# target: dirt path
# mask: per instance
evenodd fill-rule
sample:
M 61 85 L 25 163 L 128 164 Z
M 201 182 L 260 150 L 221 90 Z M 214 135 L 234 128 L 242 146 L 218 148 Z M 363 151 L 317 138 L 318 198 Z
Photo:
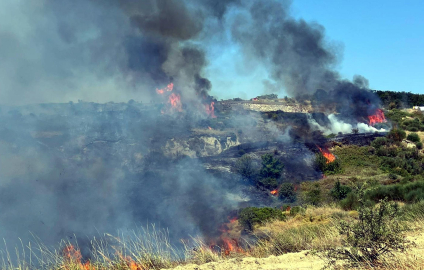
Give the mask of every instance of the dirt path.
M 267 258 L 249 258 L 224 260 L 222 261 L 209 263 L 201 265 L 190 264 L 174 268 L 174 270 L 237 270 L 241 269 L 254 270 L 270 269 L 274 270 L 293 269 L 311 269 L 315 270 L 322 269 L 324 265 L 324 261 L 315 256 L 308 255 L 306 251 L 286 254 L 276 257 L 277 256 L 271 256 Z

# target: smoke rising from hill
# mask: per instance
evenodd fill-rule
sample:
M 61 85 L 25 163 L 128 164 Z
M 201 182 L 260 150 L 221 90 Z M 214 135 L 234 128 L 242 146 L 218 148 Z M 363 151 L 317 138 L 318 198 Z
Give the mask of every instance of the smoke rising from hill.
M 0 103 L 6 105 L 47 102 L 65 102 L 78 99 L 97 102 L 139 100 L 146 101 L 158 99 L 155 89 L 164 87 L 172 82 L 184 101 L 204 99 L 213 86 L 205 70 L 213 59 L 208 58 L 208 48 L 222 45 L 221 37 L 237 45 L 244 58 L 262 64 L 270 74 L 261 80 L 274 89 L 284 88 L 286 92 L 293 96 L 312 94 L 320 97 L 321 104 L 336 103 L 342 117 L 357 119 L 367 117 L 378 104 L 378 100 L 367 89 L 365 78 L 355 77 L 354 83 L 340 80 L 340 76 L 334 69 L 337 63 L 338 49 L 326 40 L 323 26 L 293 18 L 290 14 L 290 1 L 228 0 L 224 1 L 202 0 L 107 0 L 103 1 L 69 0 L 4 0 L 0 5 L 0 87 Z M 0 142 L 1 158 L 0 205 L 3 210 L 0 216 L 0 231 L 11 238 L 17 238 L 30 229 L 49 244 L 74 233 L 93 235 L 96 231 L 109 232 L 119 228 L 130 228 L 140 222 L 155 222 L 176 232 L 176 236 L 199 233 L 207 234 L 212 231 L 225 209 L 230 209 L 237 204 L 226 196 L 227 192 L 234 196 L 225 180 L 207 174 L 197 162 L 181 159 L 169 164 L 157 150 L 175 136 L 188 136 L 196 117 L 189 116 L 162 118 L 159 110 L 142 113 L 127 104 L 123 112 L 88 103 L 75 104 L 69 103 L 69 111 L 58 110 L 50 119 L 48 105 L 40 105 L 40 113 L 23 114 L 17 109 L 6 108 L 0 112 Z M 138 159 L 142 160 L 143 168 L 132 168 Z

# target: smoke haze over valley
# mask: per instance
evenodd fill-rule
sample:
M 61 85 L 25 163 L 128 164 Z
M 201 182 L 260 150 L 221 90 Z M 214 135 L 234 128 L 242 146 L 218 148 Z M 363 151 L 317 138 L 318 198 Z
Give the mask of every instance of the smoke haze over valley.
M 351 133 L 356 127 L 359 133 L 386 131 L 391 127 L 382 114 L 380 98 L 368 88 L 368 79 L 358 75 L 351 81 L 343 79 L 337 70 L 341 52 L 340 46 L 325 37 L 325 26 L 293 17 L 290 1 L 230 0 L 223 1 L 203 0 L 148 0 L 142 1 L 120 0 L 54 0 L 4 0 L 0 5 L 0 189 L 0 237 L 13 244 L 20 238 L 26 243 L 35 235 L 48 245 L 55 245 L 62 239 L 71 239 L 77 235 L 82 246 L 89 246 L 87 238 L 154 223 L 161 228 L 168 228 L 173 241 L 197 235 L 212 239 L 220 236 L 219 225 L 228 221 L 228 217 L 242 207 L 270 205 L 276 202 L 267 188 L 253 186 L 236 174 L 234 167 L 238 158 L 249 153 L 257 166 L 261 163 L 261 156 L 270 152 L 285 164 L 283 175 L 277 181 L 298 183 L 320 179 L 323 175 L 313 164 L 314 155 L 326 147 L 327 139 L 323 134 Z M 260 68 L 264 76 L 249 79 L 253 87 L 260 87 L 264 93 L 285 93 L 296 101 L 272 99 L 263 103 L 251 101 L 218 101 L 211 93 L 228 95 L 222 74 L 226 72 L 226 65 L 219 66 L 221 53 L 235 55 L 229 61 L 235 66 L 234 85 Z M 276 106 L 287 110 L 262 108 L 259 106 Z M 272 115 L 267 111 L 278 111 Z

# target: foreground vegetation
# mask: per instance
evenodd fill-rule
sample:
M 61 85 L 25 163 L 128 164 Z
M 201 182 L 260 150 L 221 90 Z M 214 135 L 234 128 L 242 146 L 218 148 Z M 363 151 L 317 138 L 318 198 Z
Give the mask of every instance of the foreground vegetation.
M 200 264 L 235 258 L 251 257 L 262 258 L 272 255 L 280 256 L 287 253 L 308 250 L 310 254 L 317 255 L 317 260 L 323 260 L 330 266 L 343 265 L 350 268 L 363 267 L 367 268 L 372 267 L 383 269 L 422 269 L 424 259 L 406 237 L 424 233 L 424 202 L 400 205 L 383 201 L 376 206 L 363 206 L 357 211 L 345 211 L 335 204 L 319 206 L 303 206 L 280 212 L 285 218 L 269 219 L 265 222 L 254 224 L 250 237 L 241 237 L 232 249 L 210 245 L 199 239 L 194 239 L 184 242 L 184 248 L 178 248 L 170 244 L 167 232 L 150 228 L 127 234 L 121 234 L 117 236 L 106 235 L 103 239 L 93 239 L 91 253 L 88 260 L 83 260 L 77 245 L 63 242 L 60 250 L 50 250 L 41 244 L 24 247 L 17 249 L 19 261 L 13 264 L 9 254 L 5 253 L 1 269 L 68 269 L 72 270 L 105 269 L 124 270 L 171 268 L 175 266 L 190 263 Z M 236 221 L 231 228 L 234 232 L 243 230 L 243 224 Z

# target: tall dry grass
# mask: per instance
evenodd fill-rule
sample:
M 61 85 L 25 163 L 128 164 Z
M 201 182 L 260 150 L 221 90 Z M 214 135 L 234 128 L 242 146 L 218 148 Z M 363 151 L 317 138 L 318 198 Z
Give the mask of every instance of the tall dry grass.
M 354 221 L 357 216 L 357 211 L 346 212 L 333 205 L 319 207 L 309 206 L 304 210 L 293 216 L 289 215 L 286 221 L 276 221 L 268 222 L 256 228 L 254 234 L 240 240 L 239 246 L 229 252 L 221 247 L 212 245 L 197 237 L 193 237 L 190 241 L 184 241 L 180 248 L 171 244 L 168 230 L 159 230 L 152 226 L 129 232 L 122 232 L 115 236 L 107 234 L 102 237 L 92 239 L 90 260 L 83 260 L 77 242 L 72 243 L 65 241 L 61 242 L 55 250 L 45 246 L 40 239 L 34 237 L 34 242 L 26 244 L 21 242 L 20 246 L 13 249 L 13 253 L 9 253 L 6 242 L 4 245 L 4 252 L 0 253 L 0 268 L 7 270 L 26 270 L 39 269 L 51 270 L 55 269 L 74 270 L 140 270 L 169 268 L 188 263 L 202 264 L 237 257 L 267 257 L 271 255 L 280 255 L 290 252 L 297 252 L 303 250 L 313 250 L 317 252 L 342 245 L 342 237 L 339 233 L 338 226 L 340 220 Z M 412 240 L 417 239 L 421 241 L 419 246 L 412 249 L 406 253 L 397 253 L 393 256 L 384 256 L 377 265 L 378 269 L 424 269 L 424 232 L 424 201 L 416 204 L 403 206 L 403 219 L 410 229 L 408 233 Z M 370 269 L 371 265 L 361 264 L 359 268 Z M 234 230 L 240 230 L 240 226 L 232 224 Z

